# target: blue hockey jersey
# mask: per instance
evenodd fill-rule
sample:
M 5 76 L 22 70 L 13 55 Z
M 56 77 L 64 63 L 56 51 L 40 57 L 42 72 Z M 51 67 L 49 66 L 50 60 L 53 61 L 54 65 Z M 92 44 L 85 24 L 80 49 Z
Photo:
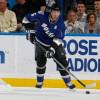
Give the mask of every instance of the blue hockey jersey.
M 23 22 L 26 22 L 31 23 L 35 21 L 39 22 L 38 23 L 38 27 L 36 29 L 36 40 L 42 44 L 46 46 L 50 46 L 52 44 L 52 40 L 55 36 L 55 38 L 63 39 L 64 38 L 65 28 L 64 22 L 62 16 L 59 16 L 56 22 L 54 23 L 50 22 L 49 18 L 49 14 L 48 13 L 44 13 L 40 11 L 40 12 L 35 13 L 26 15 L 24 19 L 23 18 Z

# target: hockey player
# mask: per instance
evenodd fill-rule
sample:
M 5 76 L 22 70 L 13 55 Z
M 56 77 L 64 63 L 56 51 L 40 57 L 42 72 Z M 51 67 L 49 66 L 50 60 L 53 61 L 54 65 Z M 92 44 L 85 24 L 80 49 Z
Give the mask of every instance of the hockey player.
M 37 60 L 36 58 L 37 68 L 36 70 L 37 74 L 37 82 L 36 87 L 38 88 L 42 88 L 44 79 L 44 74 L 45 74 L 47 58 L 51 58 L 53 56 L 64 66 L 65 66 L 66 69 L 68 65 L 68 64 L 66 60 L 66 56 L 63 45 L 62 46 L 62 41 L 64 37 L 64 33 L 65 29 L 63 18 L 59 15 L 61 14 L 60 11 L 59 7 L 56 4 L 52 6 L 51 11 L 50 13 L 43 12 L 39 12 L 31 14 L 26 15 L 23 20 L 23 24 L 27 26 L 27 24 L 35 23 L 33 22 L 36 21 L 38 22 L 38 27 L 36 27 L 36 32 L 35 36 L 36 44 L 36 56 Z M 61 75 L 66 85 L 67 86 L 71 89 L 75 88 L 75 86 L 76 85 L 72 84 L 71 79 L 68 73 L 58 64 L 57 63 L 57 68 Z M 41 45 L 42 47 L 46 49 L 46 52 L 39 46 L 37 44 Z

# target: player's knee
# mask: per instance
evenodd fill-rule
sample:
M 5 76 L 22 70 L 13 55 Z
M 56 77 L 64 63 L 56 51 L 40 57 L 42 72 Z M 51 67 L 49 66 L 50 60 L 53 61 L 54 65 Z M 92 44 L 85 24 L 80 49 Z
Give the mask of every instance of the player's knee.
M 68 63 L 66 59 L 59 59 L 61 60 L 57 60 L 63 65 L 61 67 L 57 62 L 57 68 L 63 70 L 63 69 L 67 69 L 68 67 Z
M 46 62 L 46 60 L 41 58 L 41 61 L 37 56 L 37 66 L 41 67 L 44 66 L 45 66 Z
M 60 54 L 58 55 L 60 56 L 55 57 L 58 61 L 63 63 L 66 62 L 64 63 L 68 62 L 66 60 L 66 55 L 62 53 Z

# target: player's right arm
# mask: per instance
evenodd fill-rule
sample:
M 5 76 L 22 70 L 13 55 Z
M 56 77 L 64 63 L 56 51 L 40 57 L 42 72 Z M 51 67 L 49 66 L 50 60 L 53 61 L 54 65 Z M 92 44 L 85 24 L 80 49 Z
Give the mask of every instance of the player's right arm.
M 36 13 L 30 14 L 28 14 L 26 15 L 23 20 L 23 25 L 25 29 L 26 34 L 27 32 L 26 37 L 27 41 L 28 40 L 32 43 L 34 43 L 35 38 L 36 28 L 38 27 L 39 23 L 39 17 L 43 14 L 39 12 Z
M 44 12 L 38 11 L 40 12 L 29 14 L 27 14 L 24 18 L 22 22 L 25 27 L 26 28 L 30 28 L 30 29 L 34 28 L 34 22 L 38 21 L 37 22 L 40 20 L 41 16 L 45 15 L 44 14 Z

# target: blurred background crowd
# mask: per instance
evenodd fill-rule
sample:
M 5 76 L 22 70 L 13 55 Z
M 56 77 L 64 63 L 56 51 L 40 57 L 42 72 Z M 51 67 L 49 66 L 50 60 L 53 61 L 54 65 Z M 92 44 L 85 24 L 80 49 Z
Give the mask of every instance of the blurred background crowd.
M 25 15 L 29 13 L 33 13 L 39 11 L 43 11 L 43 13 L 46 9 L 47 8 L 51 8 L 52 5 L 56 3 L 59 7 L 61 10 L 61 15 L 63 16 L 66 29 L 65 31 L 66 35 L 68 33 L 100 33 L 100 0 L 0 0 L 0 32 L 11 32 L 15 31 L 20 32 L 22 31 L 22 21 Z

